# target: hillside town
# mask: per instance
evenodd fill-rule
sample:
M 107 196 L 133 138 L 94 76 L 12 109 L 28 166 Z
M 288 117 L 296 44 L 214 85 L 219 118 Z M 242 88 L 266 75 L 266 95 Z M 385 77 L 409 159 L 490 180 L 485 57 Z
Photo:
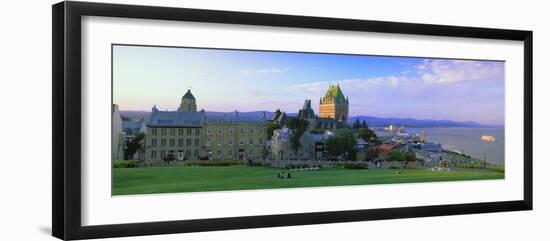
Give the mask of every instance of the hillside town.
M 430 164 L 436 168 L 444 168 L 450 164 L 469 164 L 474 160 L 466 154 L 444 150 L 441 144 L 429 142 L 425 131 L 420 134 L 408 134 L 404 126 L 398 127 L 390 125 L 382 131 L 370 128 L 364 120 L 349 121 L 349 112 L 350 100 L 344 94 L 339 85 L 330 85 L 324 95 L 319 98 L 319 114 L 312 109 L 312 100 L 306 99 L 296 115 L 289 115 L 284 110 L 276 109 L 270 117 L 264 112 L 256 116 L 241 115 L 237 109 L 233 113 L 213 114 L 202 109 L 197 111 L 197 100 L 190 89 L 183 95 L 178 110 L 162 111 L 153 105 L 149 119 L 132 120 L 121 114 L 118 105 L 114 104 L 112 108 L 112 160 L 137 160 L 140 166 L 152 166 L 194 163 L 202 160 L 213 161 L 236 161 L 244 164 L 269 166 L 285 168 L 330 166 L 336 163 L 349 163 L 363 167 L 401 166 Z

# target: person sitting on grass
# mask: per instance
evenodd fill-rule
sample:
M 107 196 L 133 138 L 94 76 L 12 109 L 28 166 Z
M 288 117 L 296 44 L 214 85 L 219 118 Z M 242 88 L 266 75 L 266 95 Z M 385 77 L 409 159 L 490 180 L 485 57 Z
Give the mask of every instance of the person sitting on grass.
M 287 175 L 287 179 L 290 179 L 291 177 L 291 172 L 289 171 Z

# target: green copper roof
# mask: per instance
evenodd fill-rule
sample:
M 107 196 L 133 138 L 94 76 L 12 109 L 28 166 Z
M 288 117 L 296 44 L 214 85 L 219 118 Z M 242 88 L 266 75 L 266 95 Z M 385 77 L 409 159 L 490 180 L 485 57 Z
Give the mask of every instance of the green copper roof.
M 325 98 L 331 98 L 335 100 L 335 102 L 346 102 L 346 99 L 342 91 L 339 86 L 340 85 L 331 85 L 325 94 Z

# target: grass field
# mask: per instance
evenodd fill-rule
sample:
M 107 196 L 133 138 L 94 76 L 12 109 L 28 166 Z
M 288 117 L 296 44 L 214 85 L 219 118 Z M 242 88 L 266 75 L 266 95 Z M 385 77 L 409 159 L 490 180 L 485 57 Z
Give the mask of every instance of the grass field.
M 504 173 L 489 171 L 474 171 L 468 170 L 460 171 L 444 172 L 416 169 L 399 170 L 383 169 L 370 170 L 360 169 L 326 168 L 314 171 L 300 171 L 292 172 L 292 179 L 276 179 L 277 173 L 288 170 L 266 167 L 231 166 L 217 167 L 195 166 L 172 166 L 168 167 L 130 168 L 113 168 L 113 195 L 142 194 L 183 192 L 213 191 L 284 188 L 353 185 L 376 184 L 403 183 L 469 180 L 496 179 L 504 179 Z

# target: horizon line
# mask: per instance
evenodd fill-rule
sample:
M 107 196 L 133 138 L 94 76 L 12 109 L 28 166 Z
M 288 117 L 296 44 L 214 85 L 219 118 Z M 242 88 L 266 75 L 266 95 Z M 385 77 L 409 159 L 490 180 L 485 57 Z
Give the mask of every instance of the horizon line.
M 460 123 L 469 122 L 473 122 L 477 124 L 488 126 L 493 126 L 504 127 L 505 123 L 500 124 L 493 123 L 489 123 L 481 122 L 473 120 L 465 120 L 439 119 L 426 118 L 404 117 L 387 116 L 367 115 L 361 114 L 359 115 L 349 115 L 348 123 L 350 118 L 363 116 L 364 117 L 368 117 L 388 119 L 410 119 L 420 121 L 445 121 L 462 122 Z M 203 110 L 206 112 L 230 113 L 234 113 L 236 111 L 241 113 L 264 112 L 274 113 L 275 111 L 260 110 L 252 111 L 240 111 L 236 110 L 228 111 L 211 111 Z M 119 109 L 119 112 L 143 112 L 152 113 L 152 110 L 125 110 Z M 158 110 L 161 112 L 177 112 L 177 110 Z M 298 114 L 298 112 L 290 112 L 282 111 L 288 114 Z M 196 111 L 200 113 L 200 110 Z

